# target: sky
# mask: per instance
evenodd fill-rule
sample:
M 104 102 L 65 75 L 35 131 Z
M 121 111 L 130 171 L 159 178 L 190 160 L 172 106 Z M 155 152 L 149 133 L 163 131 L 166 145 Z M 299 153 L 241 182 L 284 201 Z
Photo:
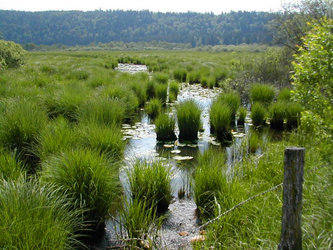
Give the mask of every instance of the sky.
M 81 10 L 85 11 L 102 9 L 103 10 L 110 10 L 108 9 L 116 10 L 120 9 L 127 10 L 148 10 L 156 12 L 185 12 L 189 11 L 200 12 L 212 12 L 215 14 L 220 14 L 223 12 L 237 11 L 241 10 L 252 11 L 278 11 L 281 7 L 281 0 L 199 0 L 165 0 L 161 1 L 155 0 L 94 0 L 90 1 L 82 0 L 7 0 L 0 0 L 0 9 L 5 10 L 19 10 L 32 11 L 55 10 Z

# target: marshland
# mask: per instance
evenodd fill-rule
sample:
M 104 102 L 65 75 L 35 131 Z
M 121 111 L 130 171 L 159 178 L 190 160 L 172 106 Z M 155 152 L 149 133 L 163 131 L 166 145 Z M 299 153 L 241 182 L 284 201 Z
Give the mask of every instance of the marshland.
M 332 120 L 332 51 L 333 37 L 331 31 L 332 21 L 324 19 L 323 25 L 315 25 L 303 40 L 307 48 L 300 47 L 292 59 L 284 47 L 257 45 L 226 46 L 224 51 L 177 50 L 107 51 L 70 51 L 28 52 L 12 42 L 0 41 L 0 48 L 9 55 L 0 59 L 0 246 L 5 249 L 208 249 L 266 249 L 277 248 L 280 240 L 283 199 L 282 192 L 284 151 L 287 146 L 297 146 L 306 148 L 303 191 L 302 232 L 304 249 L 329 249 L 333 247 L 332 227 L 333 223 Z M 219 215 L 251 197 L 271 189 L 272 190 L 245 203 L 224 216 Z M 313 68 L 322 70 L 319 77 Z

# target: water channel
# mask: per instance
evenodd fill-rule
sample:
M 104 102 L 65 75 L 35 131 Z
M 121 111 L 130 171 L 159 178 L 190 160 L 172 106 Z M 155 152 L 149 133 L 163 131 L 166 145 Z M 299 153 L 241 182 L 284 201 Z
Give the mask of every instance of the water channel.
M 171 167 L 172 174 L 173 200 L 172 204 L 170 204 L 166 219 L 160 232 L 160 249 L 191 249 L 191 240 L 199 235 L 199 228 L 198 219 L 195 212 L 196 206 L 191 195 L 191 177 L 197 163 L 197 156 L 209 148 L 214 148 L 227 155 L 227 164 L 231 170 L 234 161 L 240 160 L 242 156 L 239 149 L 241 147 L 242 141 L 249 129 L 250 121 L 247 119 L 245 126 L 236 126 L 233 131 L 234 139 L 233 143 L 228 147 L 223 147 L 210 134 L 209 115 L 209 111 L 212 100 L 222 91 L 217 88 L 211 89 L 203 88 L 199 85 L 191 85 L 183 83 L 176 102 L 169 104 L 165 111 L 170 115 L 176 116 L 175 105 L 180 102 L 190 98 L 195 100 L 202 110 L 201 118 L 203 127 L 202 132 L 199 132 L 199 139 L 195 143 L 187 144 L 179 143 L 178 141 L 167 143 L 159 143 L 156 139 L 155 126 L 143 110 L 140 111 L 137 121 L 132 124 L 123 124 L 122 127 L 124 138 L 127 142 L 124 154 L 123 166 L 120 171 L 120 179 L 123 185 L 125 191 L 128 196 L 128 187 L 126 169 L 131 168 L 133 163 L 138 159 L 155 160 L 165 160 Z M 109 220 L 106 226 L 106 234 L 103 242 L 96 248 L 107 248 L 112 245 L 116 236 L 115 231 L 115 221 Z M 119 70 L 132 73 L 146 71 L 147 68 L 143 65 L 120 65 Z M 183 198 L 178 198 L 178 191 L 183 188 L 187 195 Z

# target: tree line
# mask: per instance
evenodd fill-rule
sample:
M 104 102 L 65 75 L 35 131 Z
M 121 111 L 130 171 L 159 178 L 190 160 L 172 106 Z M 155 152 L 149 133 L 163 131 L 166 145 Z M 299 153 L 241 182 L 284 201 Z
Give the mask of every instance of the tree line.
M 207 45 L 227 44 L 225 45 L 251 44 L 255 43 L 262 44 L 270 44 L 274 41 L 269 29 L 269 23 L 277 17 L 277 13 L 259 12 L 247 12 L 243 11 L 226 13 L 215 15 L 211 13 L 197 13 L 193 12 L 181 13 L 156 13 L 148 11 L 132 11 L 112 10 L 104 11 L 100 10 L 83 12 L 84 11 L 52 11 L 32 12 L 0 10 L 0 32 L 5 40 L 10 40 L 22 44 L 52 45 L 61 44 L 70 46 L 77 45 L 84 45 L 122 41 L 126 43 L 131 42 L 142 42 L 161 41 L 171 43 L 180 43 L 189 44 L 193 47 Z

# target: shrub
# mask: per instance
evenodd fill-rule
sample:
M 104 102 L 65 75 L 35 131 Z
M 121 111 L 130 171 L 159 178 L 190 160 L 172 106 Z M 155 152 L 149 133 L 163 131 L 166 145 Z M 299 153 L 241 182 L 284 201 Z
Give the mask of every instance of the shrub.
M 229 122 L 233 123 L 235 122 L 236 114 L 237 111 L 241 103 L 239 94 L 235 92 L 231 92 L 229 93 L 222 94 L 218 97 L 218 101 L 222 103 L 224 103 L 229 106 L 231 114 L 231 121 Z
M 171 82 L 169 86 L 169 100 L 170 102 L 174 100 L 177 100 L 177 97 L 179 93 L 179 84 L 176 82 Z
M 227 189 L 227 179 L 223 171 L 223 167 L 225 160 L 224 156 L 217 152 L 208 150 L 204 154 L 199 156 L 199 162 L 198 166 L 195 171 L 194 176 L 194 200 L 198 208 L 199 214 L 204 217 L 209 217 L 214 214 L 215 204 L 215 199 L 219 198 L 221 194 L 225 193 Z
M 271 128 L 278 130 L 282 130 L 283 128 L 283 124 L 286 114 L 286 105 L 288 105 L 284 102 L 277 102 L 273 104 L 272 104 L 269 109 L 270 118 L 270 124 Z
M 157 84 L 155 87 L 155 92 L 156 90 L 155 94 L 156 98 L 160 100 L 161 101 L 163 105 L 165 105 L 167 100 L 167 92 L 168 86 L 163 84 Z
M 275 96 L 275 90 L 273 86 L 265 84 L 253 84 L 250 90 L 250 96 L 252 104 L 256 102 L 260 102 L 264 104 L 269 105 L 273 100 Z
M 13 42 L 9 41 L 0 40 L 0 69 L 9 67 L 10 68 L 16 68 L 20 66 L 24 63 L 25 59 L 26 52 L 20 45 Z
M 299 124 L 301 115 L 302 110 L 303 112 L 303 108 L 300 103 L 291 102 L 286 105 L 286 112 L 287 128 L 291 129 L 292 128 L 297 128 Z
M 265 122 L 266 114 L 266 110 L 262 104 L 260 103 L 255 103 L 252 105 L 251 112 L 251 116 L 252 122 L 254 125 L 255 126 L 260 126 L 264 124 Z
M 106 126 L 110 126 L 114 124 L 121 125 L 124 119 L 125 115 L 125 109 L 124 105 L 121 101 L 113 99 L 102 97 L 97 97 L 87 101 L 80 106 L 78 110 L 78 116 L 77 120 L 81 122 L 85 122 L 90 123 L 94 122 Z
M 155 119 L 155 124 L 156 128 L 155 129 L 157 136 L 157 140 L 160 141 L 172 141 L 176 140 L 176 136 L 174 131 L 175 129 L 175 120 L 171 117 L 170 117 L 166 114 L 160 114 L 156 120 Z
M 118 170 L 113 168 L 104 156 L 88 149 L 77 149 L 72 151 L 67 151 L 60 155 L 43 162 L 42 165 L 41 179 L 42 183 L 49 183 L 53 185 L 58 193 L 62 194 L 66 194 L 75 201 L 74 206 L 77 209 L 83 210 L 83 217 L 84 221 L 91 229 L 98 229 L 102 227 L 106 218 L 111 205 L 117 198 L 119 186 Z
M 115 125 L 102 125 L 94 123 L 89 123 L 79 127 L 80 137 L 80 144 L 86 148 L 97 152 L 101 155 L 107 156 L 110 160 L 114 160 L 118 161 L 122 158 L 125 145 L 124 141 L 122 139 L 123 136 L 119 127 Z
M 196 104 L 194 100 L 186 100 L 178 104 L 177 109 L 177 115 L 179 131 L 179 140 L 196 140 L 198 137 L 198 133 L 201 123 L 200 119 L 201 113 L 201 111 L 197 104 Z
M 9 152 L 1 148 L 0 153 L 0 182 L 4 180 L 17 180 L 22 177 L 24 176 L 24 169 L 25 169 L 24 165 L 21 161 L 16 158 L 15 153 Z
M 185 82 L 187 77 L 187 71 L 184 69 L 176 69 L 175 71 L 174 69 L 173 76 L 173 77 L 176 81 L 181 82 Z
M 213 130 L 216 134 L 218 140 L 224 143 L 225 142 L 230 141 L 232 140 L 232 136 L 230 132 L 231 116 L 231 110 L 229 106 L 225 104 L 218 101 L 217 101 L 212 104 L 212 106 L 210 112 L 210 120 Z
M 153 98 L 154 99 L 151 99 L 149 103 L 147 103 L 146 107 L 146 111 L 149 117 L 153 119 L 157 117 L 160 113 L 162 109 L 162 104 L 160 100 L 161 99 L 157 99 Z
M 16 98 L 16 99 L 7 100 L 5 104 L 6 109 L 0 120 L 0 143 L 6 148 L 17 151 L 17 156 L 25 163 L 29 165 L 29 171 L 34 172 L 36 165 L 39 160 L 37 155 L 33 153 L 33 147 L 37 140 L 40 132 L 46 124 L 47 120 L 46 112 L 36 103 L 29 100 Z
M 1 247 L 5 249 L 69 249 L 77 247 L 85 247 L 77 241 L 75 233 L 82 227 L 81 221 L 78 215 L 78 211 L 71 209 L 71 200 L 64 195 L 57 195 L 49 185 L 44 185 L 40 186 L 36 181 L 26 181 L 21 179 L 17 181 L 4 181 L 0 182 L 0 237 Z
M 240 125 L 244 125 L 246 116 L 247 114 L 247 109 L 244 107 L 240 107 L 238 111 L 238 115 L 237 124 Z
M 139 200 L 146 203 L 147 208 L 154 206 L 158 212 L 162 212 L 167 210 L 170 203 L 172 199 L 171 178 L 171 173 L 169 168 L 165 166 L 162 162 L 154 162 L 150 164 L 147 162 L 138 162 L 133 166 L 133 170 L 128 172 L 128 176 L 129 180 L 130 188 L 133 200 Z

